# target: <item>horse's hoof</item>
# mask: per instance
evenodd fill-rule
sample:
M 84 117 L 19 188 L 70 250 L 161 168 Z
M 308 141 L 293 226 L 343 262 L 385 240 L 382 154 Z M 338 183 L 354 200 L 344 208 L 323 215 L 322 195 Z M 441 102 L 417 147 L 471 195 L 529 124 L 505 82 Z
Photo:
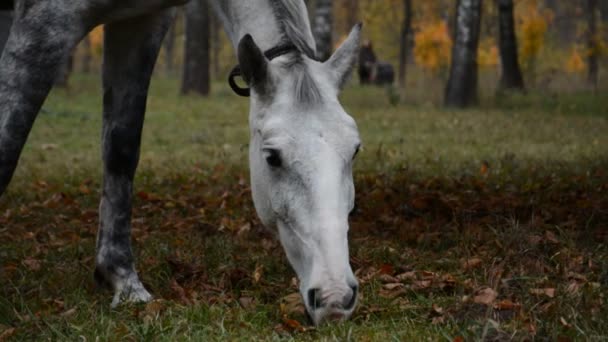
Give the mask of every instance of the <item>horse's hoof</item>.
M 134 273 L 128 277 L 124 280 L 118 280 L 115 285 L 115 291 L 113 299 L 111 303 L 111 307 L 113 308 L 117 307 L 120 302 L 129 302 L 133 303 L 142 302 L 148 302 L 153 299 L 152 295 L 145 289 L 142 283 L 138 280 L 137 274 Z

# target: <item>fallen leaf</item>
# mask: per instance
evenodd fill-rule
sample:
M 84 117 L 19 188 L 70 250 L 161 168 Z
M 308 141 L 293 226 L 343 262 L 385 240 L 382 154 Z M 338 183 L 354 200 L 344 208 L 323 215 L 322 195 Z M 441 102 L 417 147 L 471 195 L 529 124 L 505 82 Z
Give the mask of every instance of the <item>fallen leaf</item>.
M 512 302 L 511 300 L 506 299 L 495 303 L 493 307 L 497 310 L 515 310 L 520 308 L 522 304 Z
M 289 330 L 293 331 L 302 332 L 306 331 L 306 328 L 300 324 L 297 320 L 290 319 L 286 317 L 283 318 L 283 323 Z
M 479 258 L 475 257 L 473 258 L 467 259 L 462 261 L 461 265 L 463 269 L 472 269 L 477 267 L 481 265 L 482 264 L 482 260 Z
M 414 280 L 416 279 L 416 274 L 414 271 L 410 271 L 398 275 L 394 277 L 399 281 L 412 280 Z
M 400 281 L 397 278 L 387 274 L 380 274 L 378 278 L 381 282 L 386 283 L 396 283 Z
M 67 317 L 71 316 L 76 313 L 77 309 L 76 308 L 72 308 L 70 309 L 65 311 L 60 314 L 61 317 Z
M 238 299 L 240 305 L 245 309 L 249 309 L 253 307 L 254 305 L 254 299 L 251 297 L 240 297 L 239 300 Z
M 418 281 L 414 281 L 412 285 L 412 290 L 420 290 L 425 289 L 430 287 L 432 283 L 431 280 L 420 280 Z
M 568 323 L 565 319 L 566 318 L 560 317 L 560 322 L 563 326 L 567 328 L 571 328 L 572 326 L 572 325 Z
M 255 269 L 252 277 L 255 284 L 259 283 L 260 279 L 261 280 L 263 272 L 263 265 L 257 265 Z
M 36 271 L 40 270 L 41 266 L 41 261 L 30 257 L 28 257 L 22 261 L 22 263 L 28 270 L 32 271 Z
M 555 244 L 559 244 L 559 241 L 553 232 L 549 231 L 546 231 L 545 234 L 545 239 L 549 242 Z
M 383 285 L 383 288 L 390 291 L 400 288 L 404 287 L 404 284 L 400 283 L 388 283 Z
M 16 332 L 16 328 L 12 327 L 3 331 L 0 335 L 0 342 L 6 341 L 12 337 Z
M 566 292 L 571 295 L 575 295 L 579 292 L 582 285 L 578 282 L 574 280 L 570 282 L 566 288 Z
M 486 305 L 490 305 L 494 302 L 497 297 L 498 293 L 496 291 L 491 288 L 485 288 L 479 291 L 478 291 L 473 300 L 475 302 L 474 303 Z
M 555 294 L 555 288 L 533 288 L 535 289 L 530 289 L 529 292 L 534 295 L 544 295 L 550 298 L 554 298 Z
M 379 272 L 381 274 L 390 275 L 394 273 L 394 269 L 392 265 L 388 264 L 385 264 L 381 266 Z
M 480 173 L 483 177 L 484 176 L 488 173 L 489 169 L 489 163 L 487 161 L 483 161 L 481 166 L 480 167 Z
M 285 315 L 297 314 L 304 315 L 305 313 L 305 307 L 299 292 L 294 293 L 290 294 L 281 298 L 280 305 L 280 311 Z

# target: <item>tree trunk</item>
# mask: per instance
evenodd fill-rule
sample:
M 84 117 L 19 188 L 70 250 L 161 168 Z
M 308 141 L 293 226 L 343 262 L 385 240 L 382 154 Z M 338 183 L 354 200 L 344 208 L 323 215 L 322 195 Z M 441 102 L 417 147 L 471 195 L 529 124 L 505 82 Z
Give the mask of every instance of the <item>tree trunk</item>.
M 333 2 L 332 0 L 316 0 L 316 6 L 314 16 L 313 32 L 316 42 L 317 54 L 317 58 L 322 61 L 328 60 L 332 52 L 332 44 Z
M 0 55 L 1 55 L 5 44 L 8 38 L 8 37 L 12 23 L 12 13 L 9 11 L 0 10 Z
M 515 32 L 515 24 L 513 12 L 513 0 L 498 0 L 499 18 L 499 44 L 502 72 L 501 78 L 499 84 L 499 90 L 524 90 L 524 83 L 518 58 L 518 53 L 517 40 Z
M 185 32 L 186 38 L 185 42 L 184 61 L 182 80 L 181 93 L 186 94 L 190 92 L 194 92 L 204 96 L 209 94 L 210 90 L 210 79 L 209 75 L 210 63 L 209 57 L 210 53 L 209 48 L 209 32 L 210 25 L 208 4 L 206 0 L 191 0 L 185 7 Z
M 477 58 L 477 54 L 481 17 L 481 4 L 482 0 L 458 0 L 456 10 L 455 40 L 452 51 L 452 60 L 450 70 L 450 74 L 445 93 L 445 105 L 463 108 L 471 105 L 477 103 L 477 85 L 478 81 Z
M 587 19 L 588 23 L 587 36 L 588 58 L 588 84 L 596 90 L 598 85 L 599 64 L 598 60 L 599 50 L 599 41 L 597 26 L 597 0 L 587 0 Z
M 174 19 L 165 36 L 164 40 L 163 47 L 165 54 L 165 71 L 167 75 L 171 75 L 174 73 L 175 65 L 174 63 L 175 49 L 176 20 Z
M 222 26 L 220 20 L 216 16 L 212 14 L 212 36 L 211 38 L 212 42 L 211 44 L 213 56 L 212 61 L 213 76 L 215 79 L 219 78 L 220 70 L 220 55 L 221 45 L 220 34 L 220 30 L 222 30 Z
M 407 61 L 409 53 L 408 49 L 409 47 L 409 38 L 411 30 L 412 9 L 412 5 L 411 0 L 403 0 L 403 12 L 404 18 L 402 24 L 400 36 L 400 44 L 399 63 L 398 78 L 400 87 L 403 89 L 405 88 Z

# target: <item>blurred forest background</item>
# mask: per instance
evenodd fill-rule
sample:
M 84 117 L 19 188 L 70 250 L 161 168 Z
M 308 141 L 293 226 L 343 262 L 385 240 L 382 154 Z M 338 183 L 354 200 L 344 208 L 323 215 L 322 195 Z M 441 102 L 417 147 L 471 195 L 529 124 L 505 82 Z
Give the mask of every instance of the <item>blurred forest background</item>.
M 472 23 L 478 34 L 476 45 L 477 85 L 470 85 L 474 97 L 478 94 L 480 99 L 493 98 L 498 90 L 509 88 L 552 94 L 604 89 L 608 84 L 603 76 L 608 65 L 608 1 L 592 0 L 571 1 L 557 0 L 501 0 L 497 1 L 407 0 L 308 0 L 309 12 L 321 59 L 344 39 L 354 24 L 364 22 L 364 39 L 370 39 L 379 61 L 387 62 L 394 66 L 398 91 L 388 91 L 393 101 L 404 101 L 410 103 L 437 103 L 448 102 L 443 91 L 428 91 L 428 89 L 444 89 L 449 80 L 454 44 L 457 34 L 456 13 L 458 5 L 478 12 Z M 177 78 L 187 75 L 182 81 L 182 92 L 194 91 L 203 94 L 209 93 L 210 81 L 224 79 L 236 62 L 233 50 L 219 22 L 208 8 L 205 0 L 194 0 L 178 11 L 177 18 L 166 38 L 155 72 L 157 76 Z M 103 29 L 99 26 L 85 38 L 74 53 L 71 69 L 77 72 L 98 73 L 101 66 L 103 38 Z M 501 47 L 501 39 L 510 27 L 501 27 L 502 18 L 508 18 L 513 15 L 516 50 L 515 59 L 523 77 L 522 83 L 505 84 L 500 76 L 506 73 L 512 76 L 513 72 L 502 70 L 511 66 L 513 61 L 500 62 L 506 58 L 513 58 L 505 46 Z M 501 49 L 507 53 L 501 59 Z
M 248 179 L 249 101 L 234 94 L 225 80 L 237 61 L 230 42 L 205 0 L 193 0 L 177 10 L 177 16 L 165 40 L 150 89 L 139 165 L 133 195 L 132 233 L 139 274 L 157 300 L 145 305 L 109 307 L 109 293 L 96 290 L 92 280 L 102 176 L 100 130 L 102 126 L 100 80 L 103 51 L 103 27 L 96 27 L 78 46 L 44 105 L 30 135 L 11 185 L 0 201 L 0 340 L 118 341 L 129 340 L 208 340 L 517 341 L 608 341 L 608 96 L 608 0 L 306 0 L 320 60 L 327 58 L 357 22 L 364 22 L 363 39 L 371 41 L 379 65 L 392 65 L 392 81 L 360 86 L 357 71 L 339 99 L 358 124 L 363 146 L 354 167 L 357 207 L 350 215 L 350 262 L 360 283 L 360 303 L 353 319 L 338 325 L 308 327 L 294 275 L 279 244 L 255 216 Z M 0 0 L 0 46 L 10 27 L 10 13 L 2 10 L 9 2 Z

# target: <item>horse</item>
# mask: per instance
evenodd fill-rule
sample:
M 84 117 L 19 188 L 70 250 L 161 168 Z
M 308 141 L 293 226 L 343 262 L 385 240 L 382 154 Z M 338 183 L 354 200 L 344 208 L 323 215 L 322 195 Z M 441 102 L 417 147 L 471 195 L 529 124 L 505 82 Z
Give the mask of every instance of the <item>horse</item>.
M 357 303 L 358 284 L 349 263 L 348 240 L 348 216 L 354 205 L 353 162 L 360 146 L 360 139 L 356 122 L 345 111 L 337 97 L 354 65 L 359 44 L 361 25 L 356 25 L 348 37 L 327 61 L 318 61 L 306 7 L 302 0 L 210 0 L 212 9 L 220 19 L 237 54 L 238 66 L 230 77 L 241 75 L 249 89 L 234 88 L 240 95 L 250 95 L 249 125 L 250 129 L 249 157 L 253 203 L 264 226 L 277 232 L 287 257 L 299 280 L 299 289 L 308 314 L 314 323 L 349 319 Z M 95 281 L 113 290 L 112 307 L 124 302 L 150 301 L 152 297 L 142 284 L 136 270 L 130 241 L 133 180 L 137 166 L 149 84 L 161 43 L 173 17 L 175 7 L 185 4 L 188 0 L 15 0 L 13 26 L 0 60 L 0 195 L 4 193 L 16 168 L 20 154 L 37 115 L 52 86 L 59 69 L 79 41 L 96 26 L 104 24 L 104 46 L 102 76 L 103 102 L 102 145 L 103 176 L 95 259 Z

